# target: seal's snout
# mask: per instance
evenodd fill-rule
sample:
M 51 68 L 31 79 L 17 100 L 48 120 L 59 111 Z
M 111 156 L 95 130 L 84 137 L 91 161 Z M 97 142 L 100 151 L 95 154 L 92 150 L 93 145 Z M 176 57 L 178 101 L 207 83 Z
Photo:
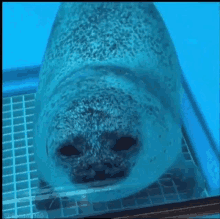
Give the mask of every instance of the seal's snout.
M 75 184 L 85 184 L 91 187 L 111 185 L 117 182 L 127 178 L 129 174 L 132 167 L 132 161 L 128 158 L 133 157 L 134 159 L 140 149 L 140 145 L 136 143 L 139 141 L 134 137 L 129 136 L 131 135 L 121 136 L 116 132 L 110 133 L 103 132 L 100 137 L 99 140 L 95 141 L 95 145 L 101 144 L 100 149 L 95 150 L 95 146 L 91 147 L 89 151 L 93 151 L 92 155 L 89 153 L 83 154 L 78 159 L 78 164 L 72 168 L 71 181 Z M 104 150 L 99 150 L 102 148 Z

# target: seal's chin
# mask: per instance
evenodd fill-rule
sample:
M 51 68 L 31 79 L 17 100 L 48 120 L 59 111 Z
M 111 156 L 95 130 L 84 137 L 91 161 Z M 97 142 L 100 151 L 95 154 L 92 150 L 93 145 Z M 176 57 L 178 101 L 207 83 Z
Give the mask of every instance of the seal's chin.
M 101 181 L 97 181 L 90 183 L 85 184 L 89 187 L 88 188 L 104 187 L 111 186 L 117 183 L 122 181 L 124 179 L 120 178 L 122 179 L 117 178 L 119 179 L 112 179 Z

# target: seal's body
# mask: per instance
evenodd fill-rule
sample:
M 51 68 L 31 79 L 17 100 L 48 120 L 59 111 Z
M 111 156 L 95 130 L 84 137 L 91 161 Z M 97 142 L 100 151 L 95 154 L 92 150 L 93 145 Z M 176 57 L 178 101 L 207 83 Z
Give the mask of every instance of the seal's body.
M 181 87 L 180 78 L 181 70 L 174 47 L 164 23 L 153 3 L 134 2 L 124 3 L 109 2 L 101 3 L 62 3 L 56 17 L 48 43 L 40 74 L 40 80 L 36 98 L 36 108 L 34 138 L 35 158 L 38 168 L 39 178 L 51 186 L 54 191 L 58 193 L 65 188 L 77 195 L 74 199 L 81 198 L 80 195 L 86 194 L 88 200 L 97 202 L 113 200 L 131 195 L 148 186 L 155 181 L 174 163 L 181 151 L 180 101 L 181 97 Z

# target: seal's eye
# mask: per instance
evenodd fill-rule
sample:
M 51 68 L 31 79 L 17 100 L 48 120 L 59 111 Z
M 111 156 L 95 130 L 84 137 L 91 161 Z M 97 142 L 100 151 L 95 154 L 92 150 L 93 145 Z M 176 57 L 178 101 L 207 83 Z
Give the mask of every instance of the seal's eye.
M 68 141 L 64 144 L 58 149 L 58 154 L 64 156 L 66 156 L 67 157 L 80 155 L 82 151 L 79 149 L 86 146 L 86 142 L 84 138 L 81 136 L 74 136 L 76 137 L 72 137 L 74 138 Z
M 117 139 L 115 144 L 113 148 L 112 149 L 112 150 L 117 151 L 129 150 L 134 144 L 135 146 L 137 142 L 134 138 L 130 137 L 122 137 L 118 139 Z
M 59 153 L 64 156 L 68 156 L 79 155 L 81 154 L 81 152 L 77 150 L 74 146 L 70 145 L 67 145 L 63 146 L 61 149 L 60 147 Z
M 117 132 L 105 132 L 104 134 L 103 132 L 102 138 L 101 140 L 102 144 L 107 144 L 112 150 L 116 152 L 128 150 L 134 146 L 134 148 L 134 149 L 138 147 L 135 147 L 136 146 L 138 146 L 138 140 L 137 138 L 133 138 L 132 136 L 128 134 L 129 135 L 122 135 Z

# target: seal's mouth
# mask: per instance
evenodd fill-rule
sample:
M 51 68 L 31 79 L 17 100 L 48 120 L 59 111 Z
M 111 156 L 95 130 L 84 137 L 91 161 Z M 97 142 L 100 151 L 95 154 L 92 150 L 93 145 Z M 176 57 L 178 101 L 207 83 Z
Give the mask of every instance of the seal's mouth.
M 89 174 L 89 172 L 77 175 L 73 175 L 72 180 L 75 184 L 83 185 L 87 186 L 91 188 L 96 187 L 103 187 L 110 186 L 123 180 L 127 178 L 129 174 L 129 169 L 128 167 L 124 168 L 120 167 L 116 168 L 117 167 L 109 169 L 107 167 L 105 170 L 101 171 L 91 171 L 95 174 Z

